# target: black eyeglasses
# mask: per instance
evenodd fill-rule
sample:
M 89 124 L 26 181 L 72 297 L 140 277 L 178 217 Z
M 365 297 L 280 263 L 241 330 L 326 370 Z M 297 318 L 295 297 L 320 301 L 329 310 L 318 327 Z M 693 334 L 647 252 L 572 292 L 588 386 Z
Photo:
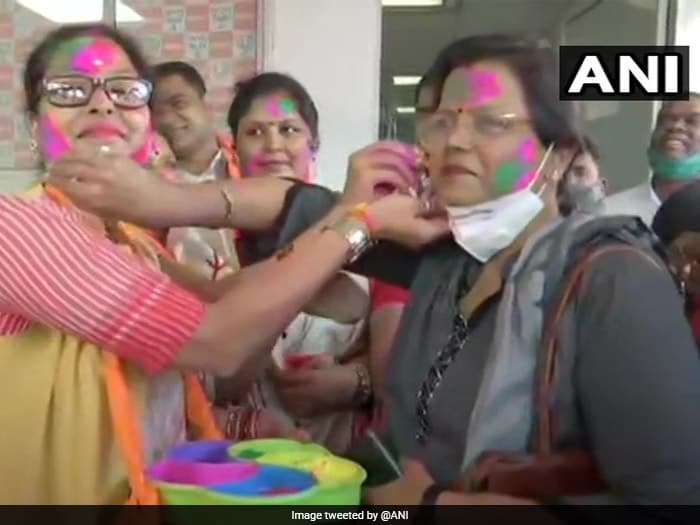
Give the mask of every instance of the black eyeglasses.
M 98 87 L 102 87 L 107 96 L 115 106 L 125 109 L 137 109 L 148 104 L 153 88 L 151 83 L 145 79 L 126 76 L 118 76 L 106 78 L 97 78 L 80 75 L 68 75 L 48 78 L 43 80 L 43 93 L 50 104 L 59 107 L 78 107 L 87 105 Z

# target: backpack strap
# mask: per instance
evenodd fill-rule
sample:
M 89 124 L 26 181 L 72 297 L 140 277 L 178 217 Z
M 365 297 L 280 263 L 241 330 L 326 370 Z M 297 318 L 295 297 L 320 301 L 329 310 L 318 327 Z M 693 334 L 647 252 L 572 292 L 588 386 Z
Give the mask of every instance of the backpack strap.
M 537 420 L 535 440 L 535 451 L 538 456 L 547 456 L 553 453 L 553 447 L 555 431 L 554 426 L 554 396 L 558 378 L 559 332 L 560 324 L 565 313 L 578 292 L 584 274 L 599 257 L 608 253 L 619 252 L 635 252 L 659 270 L 665 271 L 664 266 L 652 255 L 636 246 L 617 243 L 604 245 L 592 249 L 577 262 L 567 275 L 557 302 L 552 309 L 553 313 L 545 326 L 542 349 L 543 354 L 542 359 L 543 366 L 539 373 L 536 394 L 536 406 Z

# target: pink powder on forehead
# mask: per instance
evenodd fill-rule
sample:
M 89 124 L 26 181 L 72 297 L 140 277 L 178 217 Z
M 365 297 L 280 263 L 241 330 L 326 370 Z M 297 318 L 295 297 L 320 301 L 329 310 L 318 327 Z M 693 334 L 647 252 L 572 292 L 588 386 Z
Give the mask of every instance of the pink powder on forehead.
M 72 66 L 75 70 L 82 71 L 89 74 L 98 74 L 104 69 L 113 65 L 117 60 L 120 49 L 115 43 L 108 39 L 104 38 L 97 38 L 90 41 L 84 46 L 79 49 L 73 57 L 72 62 Z
M 49 163 L 57 160 L 71 149 L 71 144 L 66 134 L 59 128 L 51 117 L 47 115 L 41 118 L 40 125 L 44 154 Z
M 477 104 L 485 103 L 502 96 L 503 91 L 498 74 L 495 72 L 483 69 L 471 69 L 469 72 L 469 77 L 472 88 L 472 98 L 471 102 Z
M 274 118 L 282 118 L 291 113 L 296 112 L 296 104 L 291 98 L 278 96 L 273 98 L 266 103 L 266 110 L 268 114 Z

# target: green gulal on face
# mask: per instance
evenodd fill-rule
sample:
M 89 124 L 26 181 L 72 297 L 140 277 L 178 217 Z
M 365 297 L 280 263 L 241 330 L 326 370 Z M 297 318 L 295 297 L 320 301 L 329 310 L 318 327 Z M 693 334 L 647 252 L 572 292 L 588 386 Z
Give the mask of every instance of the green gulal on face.
M 495 188 L 498 194 L 503 194 L 511 192 L 516 185 L 517 182 L 523 174 L 525 170 L 525 166 L 517 161 L 513 160 L 505 163 L 498 168 L 495 177 Z
M 68 72 L 74 69 L 73 59 L 78 52 L 91 44 L 95 41 L 95 37 L 91 36 L 80 36 L 61 43 L 56 49 L 51 60 L 52 65 L 58 69 Z

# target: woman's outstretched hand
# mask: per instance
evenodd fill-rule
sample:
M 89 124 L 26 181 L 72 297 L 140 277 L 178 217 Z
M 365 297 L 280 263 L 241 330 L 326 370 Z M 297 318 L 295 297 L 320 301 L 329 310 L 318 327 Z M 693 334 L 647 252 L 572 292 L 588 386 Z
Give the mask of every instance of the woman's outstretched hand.
M 435 200 L 428 195 L 421 195 L 419 151 L 413 146 L 393 141 L 382 141 L 367 147 L 353 154 L 349 159 L 348 174 L 342 199 L 343 204 L 352 205 L 364 202 L 369 203 L 368 210 L 373 219 L 373 236 L 378 239 L 389 240 L 411 248 L 418 248 L 435 240 L 449 233 L 449 225 L 446 214 L 436 204 Z

